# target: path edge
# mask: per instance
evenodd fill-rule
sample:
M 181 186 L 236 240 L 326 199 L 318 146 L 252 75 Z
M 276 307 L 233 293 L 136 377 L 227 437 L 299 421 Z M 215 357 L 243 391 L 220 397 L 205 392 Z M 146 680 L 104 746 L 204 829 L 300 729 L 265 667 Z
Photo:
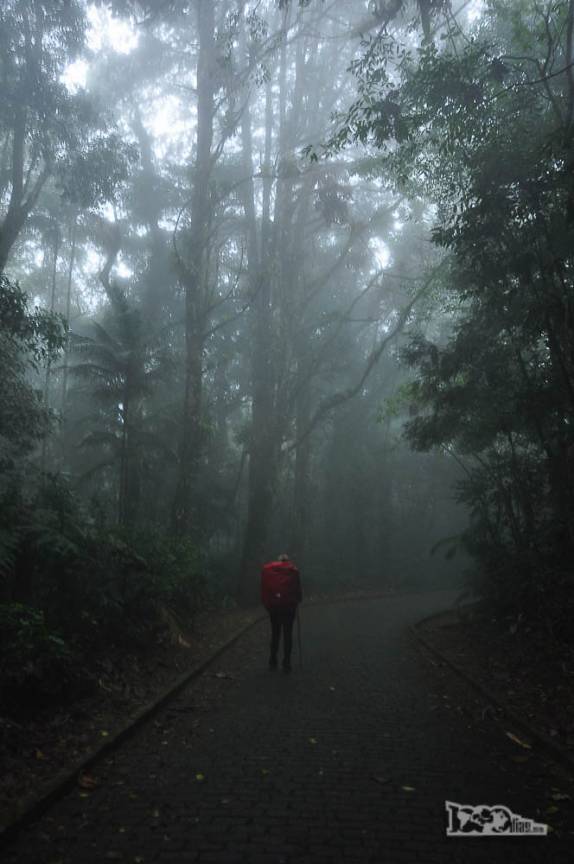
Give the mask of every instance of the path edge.
M 52 804 L 76 786 L 79 776 L 133 735 L 141 726 L 170 701 L 190 682 L 201 675 L 216 659 L 251 629 L 267 618 L 267 613 L 253 610 L 254 619 L 239 628 L 223 643 L 201 661 L 181 674 L 157 696 L 128 718 L 126 723 L 114 731 L 98 746 L 93 749 L 71 767 L 64 769 L 53 782 L 38 795 L 32 795 L 25 799 L 10 819 L 0 827 L 0 848 L 10 843 L 17 833 L 40 817 Z M 379 591 L 349 593 L 343 596 L 312 598 L 300 604 L 302 608 L 365 600 L 402 596 L 402 592 Z
M 470 674 L 433 645 L 419 632 L 419 628 L 430 621 L 443 615 L 448 611 L 459 611 L 457 610 L 444 610 L 426 617 L 409 626 L 409 631 L 412 639 L 424 648 L 432 655 L 454 672 L 489 702 L 501 710 L 516 727 L 524 732 L 553 758 L 574 773 L 574 756 L 565 750 L 548 736 L 533 726 L 492 691 L 474 678 Z M 476 603 L 468 604 L 469 608 Z M 466 608 L 466 605 L 459 608 Z
M 201 661 L 181 674 L 158 695 L 137 711 L 131 715 L 125 724 L 114 731 L 100 744 L 75 763 L 73 767 L 64 769 L 53 782 L 38 795 L 29 796 L 18 808 L 14 816 L 6 823 L 0 826 L 0 848 L 8 844 L 19 831 L 38 818 L 55 802 L 75 786 L 80 775 L 134 734 L 139 728 L 182 690 L 189 682 L 198 677 L 226 650 L 264 618 L 263 614 L 257 612 L 256 617 L 236 630 L 230 637 Z

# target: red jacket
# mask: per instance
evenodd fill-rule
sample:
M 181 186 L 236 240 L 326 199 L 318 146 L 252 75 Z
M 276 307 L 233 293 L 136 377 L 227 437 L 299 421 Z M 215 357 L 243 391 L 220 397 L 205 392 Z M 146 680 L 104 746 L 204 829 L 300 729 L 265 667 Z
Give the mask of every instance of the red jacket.
M 261 602 L 268 609 L 295 607 L 302 599 L 299 569 L 290 561 L 273 561 L 264 565 L 261 572 Z

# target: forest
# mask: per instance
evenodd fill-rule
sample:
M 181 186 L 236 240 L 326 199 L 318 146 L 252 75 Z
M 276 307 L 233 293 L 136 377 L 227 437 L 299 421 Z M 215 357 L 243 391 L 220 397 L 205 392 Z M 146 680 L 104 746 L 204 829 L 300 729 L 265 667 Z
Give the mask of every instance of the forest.
M 0 11 L 0 689 L 4 698 L 52 697 L 93 670 L 111 645 L 144 652 L 171 619 L 189 619 L 204 607 L 232 608 L 256 604 L 263 562 L 286 550 L 300 566 L 307 596 L 354 589 L 418 590 L 460 585 L 561 643 L 571 638 L 574 531 L 574 0 L 49 0 L 3 0 Z

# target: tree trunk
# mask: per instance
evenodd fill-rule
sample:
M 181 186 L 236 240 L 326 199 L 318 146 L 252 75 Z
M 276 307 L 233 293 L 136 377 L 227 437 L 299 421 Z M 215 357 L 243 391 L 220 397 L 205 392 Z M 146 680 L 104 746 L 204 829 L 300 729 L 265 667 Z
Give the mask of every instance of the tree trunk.
M 121 414 L 122 416 L 122 435 L 120 457 L 119 490 L 118 491 L 118 523 L 124 527 L 127 523 L 128 478 L 129 438 L 129 404 L 128 387 L 126 383 L 124 390 L 123 402 Z
M 306 436 L 297 446 L 295 452 L 294 482 L 293 489 L 293 516 L 289 551 L 293 556 L 299 567 L 304 567 L 307 548 L 307 542 L 311 529 L 310 523 L 311 511 L 309 506 L 310 486 L 310 476 L 311 436 Z M 307 429 L 310 419 L 310 394 L 306 384 L 298 395 L 296 413 L 296 440 Z
M 265 558 L 280 551 L 268 548 L 268 532 L 275 502 L 275 489 L 281 445 L 289 423 L 288 394 L 282 387 L 289 379 L 291 360 L 295 344 L 292 333 L 293 311 L 302 264 L 294 259 L 303 248 L 303 242 L 298 242 L 298 229 L 303 234 L 302 224 L 294 232 L 293 219 L 295 202 L 293 192 L 297 174 L 293 154 L 300 124 L 306 122 L 300 111 L 304 90 L 304 52 L 302 42 L 298 42 L 291 111 L 288 117 L 289 65 L 287 34 L 291 12 L 287 5 L 283 14 L 283 28 L 278 77 L 278 128 L 276 149 L 279 175 L 275 192 L 273 221 L 271 215 L 273 107 L 270 83 L 266 95 L 266 126 L 261 241 L 261 262 L 254 310 L 252 369 L 253 394 L 251 434 L 249 450 L 248 509 L 240 573 L 240 590 L 243 601 L 250 602 L 256 598 L 258 572 Z M 301 483 L 308 472 L 305 465 L 308 443 L 303 453 L 303 469 L 299 476 Z M 250 134 L 243 139 L 245 154 L 250 142 Z M 287 526 L 293 536 L 294 528 Z
M 248 473 L 247 517 L 239 575 L 239 589 L 242 600 L 247 603 L 254 602 L 257 597 L 258 586 L 257 577 L 265 557 L 267 532 L 273 499 L 273 485 L 275 469 L 275 387 L 272 355 L 271 274 L 268 267 L 270 246 L 271 146 L 273 119 L 270 84 L 266 96 L 266 129 L 264 163 L 264 185 L 261 239 L 261 257 L 258 253 L 253 183 L 250 179 L 245 185 L 244 207 L 247 224 L 249 277 L 253 302 L 253 330 L 251 368 L 253 391 Z M 253 174 L 251 145 L 251 113 L 246 109 L 242 119 L 243 164 L 248 177 Z
M 202 440 L 201 429 L 203 374 L 202 365 L 204 334 L 204 302 L 208 255 L 208 237 L 211 211 L 209 191 L 213 134 L 215 65 L 216 61 L 214 3 L 210 0 L 198 0 L 198 18 L 199 52 L 197 72 L 198 107 L 197 112 L 197 152 L 194 169 L 194 183 L 192 199 L 192 227 L 186 263 L 179 259 L 179 274 L 185 293 L 185 385 L 183 415 L 183 432 L 180 453 L 180 471 L 174 506 L 174 528 L 180 536 L 187 534 L 197 536 L 197 500 L 196 496 Z
M 66 342 L 63 361 L 63 370 L 61 400 L 61 415 L 65 423 L 66 411 L 67 393 L 69 370 L 70 328 L 71 306 L 71 296 L 73 273 L 76 251 L 77 229 L 77 216 L 75 213 L 73 224 L 71 230 L 71 247 L 67 279 L 66 290 L 65 318 L 66 326 Z
M 127 382 L 123 416 L 124 420 L 124 425 L 122 441 L 121 476 L 120 524 L 126 527 L 132 527 L 137 524 L 140 514 L 141 488 L 141 460 L 138 446 L 136 430 L 142 426 L 141 402 L 139 398 L 132 399 L 127 395 L 133 389 L 132 382 Z
M 24 162 L 26 131 L 26 118 L 25 109 L 21 106 L 15 111 L 14 126 L 12 132 L 12 145 L 10 175 L 11 189 L 9 202 L 5 217 L 0 226 L 0 275 L 4 272 L 7 263 L 12 249 L 47 179 L 49 173 L 46 165 L 33 182 L 28 192 L 25 188 L 24 177 L 25 169 Z
M 55 230 L 52 255 L 51 291 L 49 312 L 54 314 L 56 300 L 57 278 L 57 265 L 61 240 L 57 224 Z M 45 408 L 49 410 L 50 394 L 51 372 L 51 360 L 47 361 L 45 374 L 43 400 Z M 43 474 L 46 470 L 48 447 L 48 436 L 45 434 L 42 440 L 41 457 L 41 471 Z
M 145 200 L 147 204 L 145 218 L 148 235 L 149 251 L 145 273 L 143 279 L 142 304 L 143 320 L 151 322 L 157 321 L 162 311 L 162 303 L 166 303 L 165 288 L 166 275 L 169 270 L 169 263 L 164 236 L 159 225 L 162 209 L 161 198 L 157 196 L 158 177 L 154 165 L 152 143 L 150 135 L 144 127 L 138 106 L 136 106 L 132 123 L 138 142 L 142 169 L 140 180 Z
M 4 272 L 10 255 L 11 250 L 25 221 L 18 213 L 11 216 L 7 215 L 0 229 L 0 275 Z

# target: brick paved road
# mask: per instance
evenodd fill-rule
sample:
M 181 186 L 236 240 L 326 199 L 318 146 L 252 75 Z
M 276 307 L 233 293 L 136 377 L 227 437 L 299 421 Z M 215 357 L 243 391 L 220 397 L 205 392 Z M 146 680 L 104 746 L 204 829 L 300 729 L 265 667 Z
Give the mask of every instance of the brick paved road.
M 574 794 L 568 780 L 539 754 L 520 749 L 503 734 L 508 728 L 450 673 L 436 666 L 411 643 L 405 625 L 450 604 L 453 594 L 434 594 L 302 609 L 306 664 L 288 677 L 267 670 L 267 626 L 258 625 L 237 643 L 201 678 L 94 772 L 101 784 L 91 793 L 74 790 L 2 853 L 5 864 L 88 864 L 120 860 L 132 864 L 232 864 L 299 864 L 435 862 L 549 862 L 563 864 L 574 860 L 572 800 L 551 800 L 551 794 Z M 504 804 L 523 815 L 556 825 L 551 837 L 445 838 L 445 799 L 466 803 Z M 552 815 L 543 816 L 547 806 L 558 808 Z

